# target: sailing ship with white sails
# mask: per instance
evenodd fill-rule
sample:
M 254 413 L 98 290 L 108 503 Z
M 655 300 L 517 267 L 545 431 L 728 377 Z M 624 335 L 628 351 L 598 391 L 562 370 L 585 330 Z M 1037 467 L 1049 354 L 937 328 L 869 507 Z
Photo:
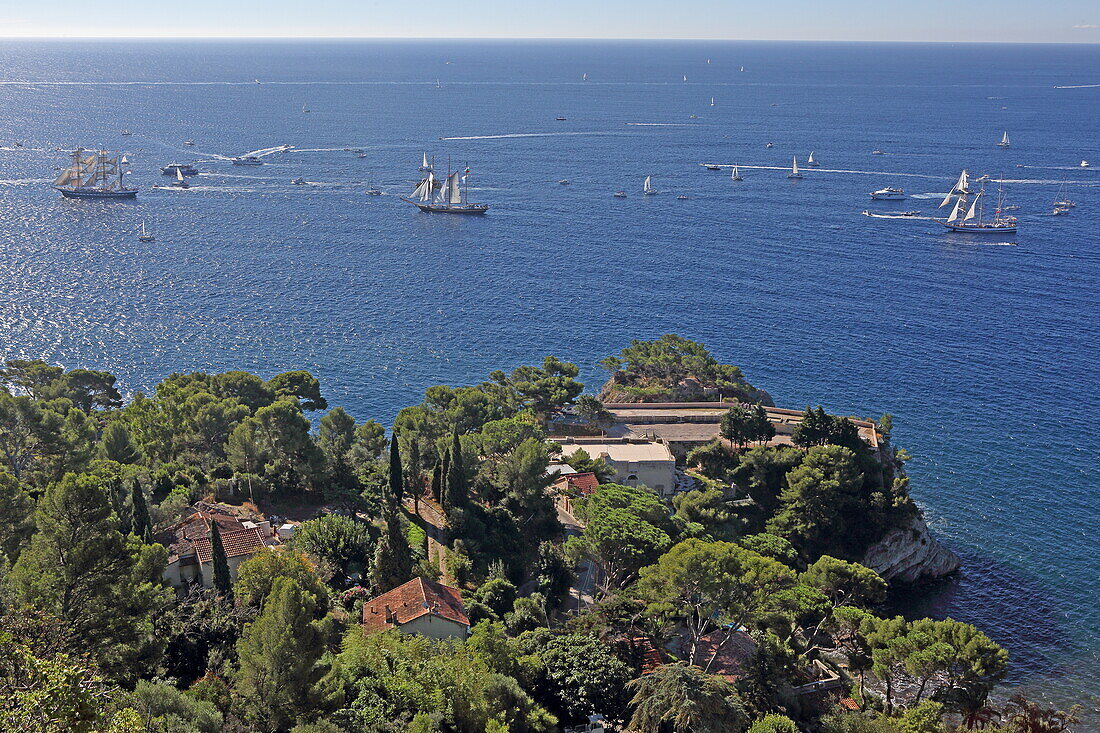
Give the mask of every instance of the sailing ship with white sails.
M 1001 140 L 998 144 L 998 147 L 1005 148 L 1010 148 L 1010 142 L 1008 133 L 1004 130 L 1003 136 Z
M 402 199 L 417 206 L 422 212 L 431 213 L 474 214 L 484 214 L 489 208 L 488 204 L 468 202 L 468 179 L 470 171 L 468 166 L 460 177 L 459 172 L 449 172 L 437 194 L 434 171 L 429 171 L 427 176 L 416 187 L 409 198 Z
M 972 191 L 967 171 L 964 169 L 955 185 L 940 204 L 940 208 L 953 204 L 951 211 L 946 220 L 936 220 L 951 231 L 985 234 L 1001 234 L 1014 233 L 1018 230 L 1016 217 L 1002 215 L 1001 201 L 999 201 L 992 220 L 988 221 L 984 220 L 984 200 L 986 195 L 984 185 L 976 192 Z
M 643 183 L 643 195 L 653 195 L 657 194 L 657 189 L 653 186 L 651 176 L 646 176 Z
M 113 156 L 107 151 L 87 151 L 81 148 L 73 151 L 71 162 L 52 183 L 52 187 L 67 198 L 116 199 L 128 199 L 136 197 L 137 189 L 127 187 L 123 180 L 125 166 L 118 155 Z
M 808 157 L 807 162 L 807 167 L 812 167 L 810 168 L 818 167 L 819 163 L 814 159 L 814 153 L 812 150 Z
M 739 172 L 737 165 L 733 165 L 731 173 L 731 181 L 742 181 L 743 179 Z
M 140 232 L 138 236 L 138 240 L 142 242 L 155 242 L 155 236 L 148 232 L 145 225 L 145 221 L 142 219 L 140 227 Z

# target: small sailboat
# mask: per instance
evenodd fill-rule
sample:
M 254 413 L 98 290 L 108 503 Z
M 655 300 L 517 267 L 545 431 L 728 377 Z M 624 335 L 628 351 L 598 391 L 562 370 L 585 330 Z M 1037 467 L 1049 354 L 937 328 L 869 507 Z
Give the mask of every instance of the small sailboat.
M 1001 141 L 997 144 L 999 148 L 1005 149 L 1010 147 L 1010 142 L 1008 132 L 1004 131 Z
M 1068 199 L 1064 194 L 1064 189 L 1065 183 L 1063 182 L 1060 186 L 1058 194 L 1053 204 L 1055 215 L 1059 214 L 1068 213 L 1068 210 L 1076 207 L 1076 203 Z
M 687 82 L 687 77 L 685 73 L 683 76 L 683 82 Z
M 715 106 L 715 98 L 713 97 L 711 97 L 710 102 L 710 106 L 713 107 Z
M 745 67 L 741 65 L 739 71 L 741 72 L 745 72 Z
M 808 157 L 807 162 L 807 166 L 812 168 L 819 167 L 819 163 L 814 159 L 814 154 L 812 150 Z
M 585 83 L 588 79 L 588 75 L 587 73 L 583 73 L 582 76 L 582 81 L 585 81 Z
M 305 105 L 303 105 L 302 109 L 302 113 L 310 113 L 310 112 L 309 108 Z
M 647 176 L 644 180 L 643 185 L 643 195 L 654 195 L 658 192 L 652 184 L 651 176 Z
M 738 166 L 734 165 L 731 172 L 731 181 L 742 181 L 743 179 L 739 173 Z
M 179 188 L 189 188 L 189 185 L 185 179 L 182 171 L 180 167 L 176 167 L 176 178 L 174 182 L 173 180 L 173 185 Z
M 422 163 L 418 169 L 421 172 L 428 172 L 432 171 L 432 166 L 429 162 L 426 152 L 422 155 Z
M 797 166 L 797 161 L 795 157 L 792 157 L 792 171 L 786 176 L 790 179 L 801 179 L 804 177 L 800 172 Z
M 138 240 L 142 242 L 151 242 L 155 241 L 155 236 L 149 233 L 146 228 L 144 219 L 142 221 L 140 227 L 140 232 L 138 236 Z
M 379 196 L 383 194 L 383 192 L 375 186 L 374 186 L 372 182 L 368 181 L 368 187 L 366 191 L 367 195 L 375 196 Z

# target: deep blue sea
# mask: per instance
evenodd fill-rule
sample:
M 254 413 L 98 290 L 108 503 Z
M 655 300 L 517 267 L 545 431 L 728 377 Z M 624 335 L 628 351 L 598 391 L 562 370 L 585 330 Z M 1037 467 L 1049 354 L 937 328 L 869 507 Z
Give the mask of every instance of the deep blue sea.
M 965 570 L 908 609 L 975 622 L 1012 651 L 1012 683 L 1060 704 L 1083 701 L 1100 728 L 1100 576 L 1097 428 L 1100 411 L 1100 87 L 1054 88 L 1100 83 L 1100 46 L 589 42 L 2 42 L 0 46 L 0 355 L 112 370 L 129 390 L 146 389 L 174 370 L 313 370 L 332 403 L 385 423 L 432 384 L 479 382 L 490 370 L 539 361 L 548 353 L 577 362 L 594 389 L 604 377 L 595 363 L 630 340 L 674 332 L 700 340 L 788 407 L 817 404 L 848 415 L 894 414 L 896 442 L 910 449 L 913 490 L 939 536 L 965 557 Z M 1019 205 L 1020 232 L 1010 238 L 951 235 L 930 220 L 863 217 L 915 209 L 929 217 L 963 167 L 1002 180 L 1007 203 Z M 131 162 L 140 198 L 130 204 L 64 201 L 47 185 L 74 146 L 122 148 Z M 424 215 L 397 197 L 411 190 L 423 152 L 471 171 L 471 197 L 493 207 L 484 219 Z M 187 191 L 154 190 L 162 164 L 193 161 L 202 172 Z M 226 157 L 284 144 L 295 148 L 257 168 L 232 167 Z M 813 151 L 821 166 L 792 183 L 781 168 Z M 867 192 L 888 185 L 907 189 L 904 202 L 870 202 Z M 1067 216 L 1048 215 L 1061 183 L 1078 206 Z M 701 162 L 741 165 L 743 183 L 700 167 Z M 136 241 L 142 219 L 157 235 L 154 244 Z M 640 195 L 647 174 L 662 194 Z M 364 195 L 369 181 L 386 190 L 381 198 Z M 994 145 L 1007 129 L 1012 148 Z

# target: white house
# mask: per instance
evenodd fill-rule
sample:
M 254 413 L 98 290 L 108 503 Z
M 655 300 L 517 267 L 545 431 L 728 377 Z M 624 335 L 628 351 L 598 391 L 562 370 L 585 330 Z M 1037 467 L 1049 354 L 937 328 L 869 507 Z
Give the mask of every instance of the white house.
M 563 458 L 568 458 L 582 448 L 591 458 L 600 458 L 615 471 L 613 482 L 631 486 L 644 485 L 663 495 L 673 494 L 676 484 L 676 460 L 666 443 L 634 438 L 600 438 L 568 437 L 554 439 L 561 444 Z

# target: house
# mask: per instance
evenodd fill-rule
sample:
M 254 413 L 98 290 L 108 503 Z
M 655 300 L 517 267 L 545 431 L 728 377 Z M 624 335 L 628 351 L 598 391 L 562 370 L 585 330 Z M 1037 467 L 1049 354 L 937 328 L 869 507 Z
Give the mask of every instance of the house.
M 573 472 L 559 476 L 551 485 L 550 490 L 556 506 L 563 511 L 571 515 L 574 515 L 573 503 L 575 499 L 587 496 L 593 493 L 599 485 L 598 477 L 592 472 Z
M 560 443 L 563 457 L 569 457 L 582 448 L 591 458 L 600 458 L 615 471 L 612 482 L 631 486 L 644 485 L 665 496 L 673 494 L 676 484 L 676 461 L 668 446 L 664 442 L 633 437 L 613 438 L 564 437 L 552 439 Z
M 213 587 L 213 558 L 210 538 L 211 524 L 217 524 L 226 554 L 231 577 L 235 580 L 237 567 L 244 561 L 280 541 L 272 533 L 270 523 L 258 516 L 246 515 L 242 517 L 238 508 L 209 502 L 198 502 L 192 507 L 189 515 L 155 538 L 169 549 L 169 557 L 164 573 L 165 580 L 171 585 L 178 588 L 198 583 L 205 587 Z
M 467 636 L 471 625 L 458 590 L 423 578 L 415 578 L 364 603 L 362 610 L 361 622 L 368 633 L 394 627 L 404 633 L 417 634 L 436 639 L 458 638 L 462 639 Z

